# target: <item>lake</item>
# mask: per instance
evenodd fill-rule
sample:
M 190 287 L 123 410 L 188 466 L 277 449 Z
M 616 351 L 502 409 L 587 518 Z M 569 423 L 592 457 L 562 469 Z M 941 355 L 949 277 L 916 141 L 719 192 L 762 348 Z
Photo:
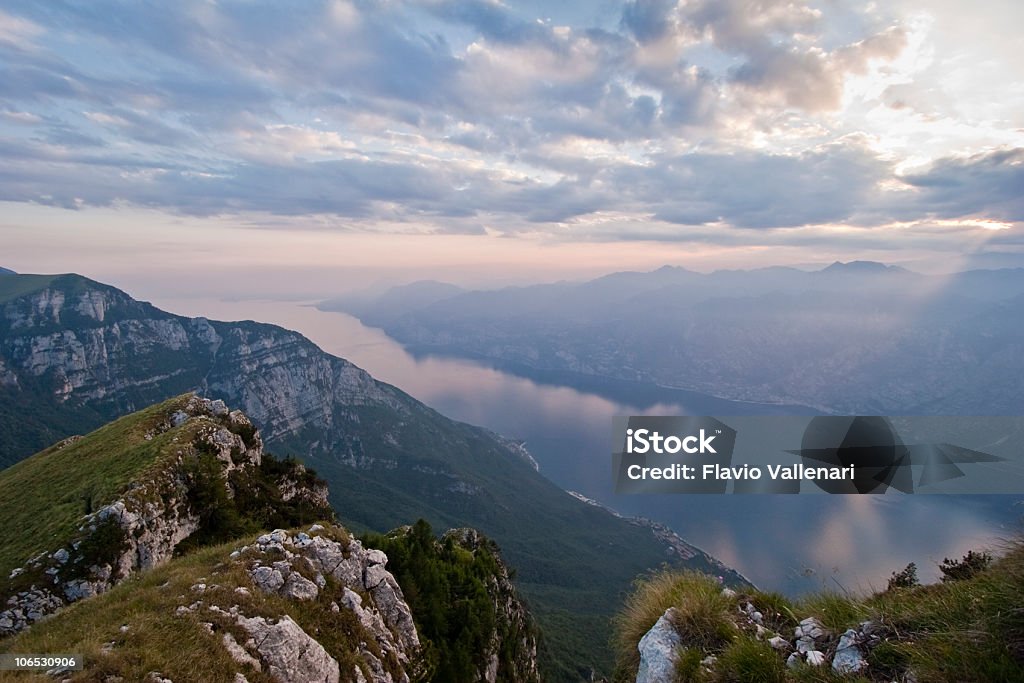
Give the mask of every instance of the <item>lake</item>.
M 961 557 L 967 550 L 995 545 L 1019 531 L 1018 498 L 1006 496 L 940 496 L 708 495 L 616 496 L 612 490 L 609 443 L 613 415 L 753 415 L 805 410 L 798 407 L 733 402 L 692 392 L 680 392 L 647 385 L 556 373 L 514 372 L 476 361 L 408 351 L 384 333 L 342 313 L 322 312 L 309 303 L 199 299 L 157 299 L 152 303 L 172 313 L 226 320 L 257 320 L 299 331 L 328 352 L 347 359 L 448 416 L 525 441 L 546 476 L 564 488 L 579 492 L 624 514 L 642 516 L 665 523 L 686 539 L 743 573 L 761 588 L 797 594 L 824 588 L 861 592 L 884 587 L 890 573 L 915 561 L 923 581 L 937 579 L 939 562 L 946 557 Z

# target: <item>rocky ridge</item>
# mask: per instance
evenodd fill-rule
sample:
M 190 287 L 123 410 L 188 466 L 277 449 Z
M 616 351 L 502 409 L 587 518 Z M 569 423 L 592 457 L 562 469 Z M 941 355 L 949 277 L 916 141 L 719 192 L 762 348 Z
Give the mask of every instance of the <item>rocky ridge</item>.
M 156 470 L 130 488 L 122 497 L 84 516 L 75 534 L 58 548 L 39 554 L 11 572 L 0 596 L 7 598 L 5 608 L 0 614 L 0 636 L 11 635 L 66 605 L 102 593 L 137 572 L 150 569 L 170 559 L 179 545 L 202 528 L 201 512 L 191 499 L 195 484 L 188 468 L 200 452 L 212 455 L 219 465 L 219 474 L 229 498 L 235 494 L 230 474 L 260 467 L 264 457 L 262 438 L 243 412 L 229 410 L 223 402 L 193 396 L 146 435 L 147 441 L 176 428 L 174 457 L 157 464 Z M 292 499 L 299 497 L 320 506 L 326 517 L 331 515 L 323 488 L 297 491 L 293 477 L 286 477 Z M 78 441 L 76 437 L 57 444 L 60 449 Z
M 37 468 L 54 465 L 53 453 L 86 445 L 103 445 L 103 459 L 132 457 L 132 444 L 117 450 L 116 438 L 153 445 L 157 454 L 116 499 L 83 516 L 76 530 L 57 549 L 37 554 L 0 584 L 7 607 L 0 615 L 0 652 L 18 651 L 24 638 L 40 637 L 52 644 L 54 630 L 60 635 L 64 619 L 45 618 L 71 603 L 82 603 L 72 617 L 88 624 L 70 631 L 84 634 L 117 628 L 115 638 L 96 643 L 81 677 L 107 681 L 144 680 L 154 683 L 194 680 L 194 663 L 186 662 L 184 678 L 177 641 L 200 638 L 215 661 L 203 675 L 219 681 L 230 668 L 233 683 L 312 681 L 368 683 L 408 683 L 412 680 L 430 680 L 438 660 L 426 660 L 414 615 L 384 551 L 366 546 L 329 520 L 289 530 L 281 528 L 223 546 L 210 521 L 220 512 L 236 510 L 240 515 L 278 505 L 277 513 L 332 519 L 325 486 L 296 461 L 279 461 L 264 452 L 260 434 L 242 412 L 230 410 L 223 402 L 187 394 L 85 436 L 69 438 L 26 462 Z M 537 681 L 537 643 L 530 616 L 519 601 L 506 566 L 498 560 L 486 571 L 487 605 L 498 625 L 473 656 L 482 663 L 479 680 L 493 683 L 500 680 Z M 485 548 L 497 552 L 494 543 L 473 529 L 457 529 L 447 534 L 465 554 Z M 461 616 L 447 595 L 431 595 L 434 604 L 444 604 L 447 620 Z M 156 657 L 162 664 L 158 670 L 133 671 L 131 662 Z M 168 628 L 178 633 L 162 643 Z M 132 610 L 117 606 L 132 600 Z
M 340 527 L 315 524 L 304 531 L 275 530 L 231 552 L 229 565 L 220 573 L 231 574 L 231 567 L 245 567 L 244 579 L 237 586 L 199 583 L 192 586 L 189 604 L 178 605 L 175 615 L 198 619 L 203 627 L 218 637 L 236 663 L 267 672 L 276 681 L 373 681 L 377 683 L 408 683 L 417 670 L 420 641 L 409 607 L 395 578 L 386 570 L 387 556 L 379 550 L 365 548 Z M 344 670 L 336 657 L 289 615 L 268 615 L 254 595 L 276 595 L 293 602 L 309 602 L 337 614 L 343 610 L 355 616 L 353 646 L 354 663 Z

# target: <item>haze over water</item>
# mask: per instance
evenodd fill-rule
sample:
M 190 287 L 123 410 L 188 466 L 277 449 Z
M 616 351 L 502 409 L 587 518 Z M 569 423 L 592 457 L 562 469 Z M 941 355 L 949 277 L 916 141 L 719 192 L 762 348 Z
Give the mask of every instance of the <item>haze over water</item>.
M 624 514 L 643 516 L 666 524 L 688 541 L 710 552 L 764 588 L 798 594 L 828 586 L 857 592 L 883 587 L 890 573 L 914 561 L 924 581 L 934 580 L 943 557 L 958 557 L 970 549 L 992 545 L 1020 530 L 1012 496 L 720 496 L 614 496 L 608 445 L 612 416 L 635 414 L 760 414 L 781 412 L 778 406 L 730 402 L 689 392 L 682 400 L 656 400 L 667 392 L 626 390 L 612 385 L 601 388 L 602 395 L 571 386 L 571 380 L 559 375 L 557 384 L 524 378 L 468 360 L 433 356 L 416 357 L 378 329 L 367 327 L 348 314 L 321 312 L 311 305 L 293 302 L 158 298 L 152 303 L 173 313 L 225 320 L 253 319 L 299 331 L 328 352 L 347 359 L 448 416 L 524 441 L 545 475 L 564 488 L 579 492 Z

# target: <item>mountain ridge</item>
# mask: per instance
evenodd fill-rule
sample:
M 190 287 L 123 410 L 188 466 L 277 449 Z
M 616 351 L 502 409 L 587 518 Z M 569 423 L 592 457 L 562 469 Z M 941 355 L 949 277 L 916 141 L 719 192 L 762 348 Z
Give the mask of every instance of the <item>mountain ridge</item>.
M 243 410 L 259 427 L 269 447 L 279 454 L 299 456 L 329 482 L 332 504 L 351 529 L 385 531 L 423 516 L 436 528 L 474 527 L 496 540 L 517 570 L 519 586 L 546 634 L 545 665 L 553 681 L 587 678 L 591 667 L 606 670 L 610 663 L 600 644 L 608 639 L 608 618 L 617 607 L 616 598 L 640 572 L 668 561 L 720 574 L 739 584 L 744 579 L 692 545 L 685 552 L 646 529 L 576 500 L 537 473 L 518 445 L 488 431 L 449 420 L 395 388 L 379 382 L 349 362 L 324 353 L 302 335 L 275 326 L 249 322 L 228 323 L 171 315 L 113 288 L 77 276 L 35 281 L 33 292 L 10 295 L 23 275 L 0 281 L 0 419 L 0 453 L 9 461 L 20 454 L 11 450 L 12 439 L 27 441 L 34 428 L 39 447 L 144 405 L 196 388 Z M 597 576 L 588 567 L 603 566 Z
M 74 652 L 83 657 L 81 671 L 61 672 L 65 680 L 226 681 L 252 683 L 307 681 L 370 683 L 461 680 L 538 682 L 536 631 L 494 543 L 473 529 L 450 529 L 439 542 L 424 521 L 393 531 L 379 544 L 354 538 L 333 520 L 324 482 L 294 460 L 279 461 L 264 451 L 259 432 L 245 415 L 216 400 L 184 395 L 121 418 L 85 436 L 67 439 L 0 473 L 0 568 L 7 579 L 0 582 L 0 652 Z M 404 564 L 413 546 L 423 576 L 410 575 Z M 438 621 L 453 623 L 450 632 L 431 627 Z
M 645 273 L 619 273 L 572 285 L 563 283 L 457 295 L 411 311 L 379 309 L 361 318 L 407 347 L 533 369 L 612 378 L 692 391 L 731 401 L 808 406 L 815 411 L 848 414 L 915 414 L 940 410 L 955 414 L 1013 413 L 1021 374 L 1011 359 L 1023 351 L 1024 330 L 1016 319 L 1000 314 L 1024 293 L 1024 269 L 970 270 L 947 276 L 927 275 L 875 262 L 853 262 L 811 271 L 781 268 L 702 273 L 664 268 Z

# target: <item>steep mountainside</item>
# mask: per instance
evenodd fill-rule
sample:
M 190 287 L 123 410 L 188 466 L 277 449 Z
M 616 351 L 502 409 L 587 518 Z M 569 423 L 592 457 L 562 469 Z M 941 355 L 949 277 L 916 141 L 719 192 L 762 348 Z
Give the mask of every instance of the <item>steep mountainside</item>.
M 295 461 L 280 461 L 264 453 L 260 434 L 242 412 L 229 410 L 222 402 L 186 395 L 120 419 L 84 437 L 66 440 L 0 473 L 0 559 L 3 579 L 0 585 L 0 652 L 71 652 L 84 654 L 84 670 L 63 677 L 75 681 L 261 681 L 346 681 L 384 683 L 454 680 L 442 673 L 456 665 L 475 672 L 458 680 L 537 681 L 536 639 L 532 619 L 520 603 L 495 546 L 472 530 L 459 530 L 446 536 L 446 555 L 433 558 L 433 570 L 459 577 L 458 585 L 438 586 L 421 581 L 414 586 L 415 607 L 410 607 L 383 551 L 366 545 L 332 522 L 310 524 L 310 520 L 332 518 L 323 481 Z M 428 625 L 435 620 L 460 624 L 468 638 L 441 649 Z M 303 525 L 255 535 L 255 529 Z M 388 538 L 395 544 L 407 533 L 401 529 Z
M 17 276 L 0 278 L 0 459 L 8 464 L 58 438 L 86 431 L 112 418 L 191 389 L 241 408 L 252 418 L 275 453 L 299 455 L 329 481 L 332 505 L 344 522 L 358 530 L 384 531 L 422 517 L 436 528 L 475 527 L 497 541 L 518 573 L 518 584 L 538 618 L 545 637 L 543 652 L 547 670 L 555 679 L 578 680 L 593 666 L 607 670 L 608 617 L 615 611 L 618 596 L 639 573 L 668 560 L 715 572 L 736 583 L 743 580 L 694 547 L 657 537 L 655 531 L 575 499 L 539 475 L 519 447 L 489 432 L 449 420 L 393 387 L 377 381 L 347 361 L 326 354 L 299 334 L 273 326 L 250 322 L 228 323 L 172 316 L 115 289 L 77 276 Z
M 944 276 L 927 276 L 876 263 L 853 262 L 809 272 L 788 268 L 717 272 L 707 275 L 669 267 L 648 273 L 618 273 L 583 283 L 563 283 L 457 294 L 415 309 L 399 306 L 385 294 L 379 309 L 366 302 L 354 308 L 341 301 L 324 303 L 327 310 L 347 309 L 411 348 L 495 360 L 508 369 L 555 370 L 659 384 L 735 400 L 806 405 L 825 412 L 873 414 L 1013 414 L 1018 408 L 1024 333 L 1024 269 L 967 272 Z

